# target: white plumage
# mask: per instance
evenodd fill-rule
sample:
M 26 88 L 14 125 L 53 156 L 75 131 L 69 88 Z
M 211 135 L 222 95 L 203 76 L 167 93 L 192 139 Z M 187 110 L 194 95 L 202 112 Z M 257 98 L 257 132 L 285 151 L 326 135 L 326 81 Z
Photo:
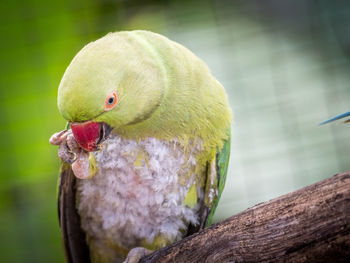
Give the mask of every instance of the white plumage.
M 90 241 L 94 242 L 99 247 L 99 242 L 118 245 L 128 249 L 140 245 L 144 241 L 151 243 L 157 235 L 162 234 L 174 241 L 181 239 L 185 232 L 181 232 L 189 223 L 198 224 L 198 205 L 192 209 L 182 205 L 183 201 L 195 178 L 194 172 L 196 164 L 194 156 L 201 150 L 199 145 L 191 146 L 189 154 L 185 154 L 182 146 L 176 141 L 167 142 L 151 138 L 137 142 L 133 140 L 124 140 L 117 135 L 113 135 L 104 142 L 102 150 L 94 153 L 98 170 L 92 178 L 85 180 L 77 180 L 77 197 L 79 201 L 78 211 L 81 217 L 82 227 L 86 232 Z M 179 175 L 190 174 L 185 182 L 179 182 Z M 202 192 L 197 188 L 197 196 L 203 196 Z

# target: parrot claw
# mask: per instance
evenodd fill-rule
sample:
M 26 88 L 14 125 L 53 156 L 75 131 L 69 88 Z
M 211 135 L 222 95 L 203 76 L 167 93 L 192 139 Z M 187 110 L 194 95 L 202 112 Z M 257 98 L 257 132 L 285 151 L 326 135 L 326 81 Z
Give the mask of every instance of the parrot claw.
M 72 165 L 72 169 L 76 177 L 81 179 L 85 179 L 89 177 L 89 153 L 80 147 L 77 142 L 73 135 L 72 130 L 63 130 L 63 131 L 56 133 L 50 137 L 50 143 L 53 145 L 59 145 L 58 155 L 60 159 L 64 162 Z
M 127 257 L 123 263 L 138 263 L 142 257 L 143 257 L 153 252 L 152 250 L 149 250 L 143 247 L 136 247 L 132 249 L 131 249 L 128 254 Z
M 77 155 L 81 152 L 81 148 L 76 141 L 73 134 L 71 130 L 66 130 L 53 134 L 50 139 L 50 144 L 55 145 L 59 145 L 59 149 L 58 154 L 59 158 L 63 161 L 69 164 L 73 164 L 78 158 Z

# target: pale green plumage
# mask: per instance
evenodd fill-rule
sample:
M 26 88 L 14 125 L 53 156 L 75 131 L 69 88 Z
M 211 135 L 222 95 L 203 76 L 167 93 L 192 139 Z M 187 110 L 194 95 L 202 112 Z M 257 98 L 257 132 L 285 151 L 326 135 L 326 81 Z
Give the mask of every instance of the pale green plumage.
M 75 57 L 65 73 L 59 88 L 58 99 L 58 105 L 61 113 L 68 121 L 83 121 L 92 119 L 108 123 L 122 136 L 130 138 L 137 138 L 154 137 L 162 139 L 171 139 L 177 137 L 186 141 L 192 137 L 197 137 L 202 139 L 206 148 L 213 153 L 216 147 L 222 148 L 222 141 L 227 138 L 226 131 L 231 119 L 231 113 L 228 106 L 226 94 L 222 86 L 211 74 L 207 66 L 186 48 L 160 35 L 145 31 L 132 31 L 109 34 L 103 38 L 87 45 Z M 114 89 L 118 92 L 120 100 L 119 105 L 111 111 L 103 113 L 105 97 Z
M 168 141 L 176 139 L 186 148 L 189 143 L 200 143 L 204 149 L 195 157 L 198 166 L 195 172 L 199 177 L 196 183 L 206 190 L 205 204 L 209 210 L 202 223 L 208 225 L 211 221 L 216 206 L 224 185 L 229 157 L 229 130 L 231 118 L 231 113 L 224 88 L 211 74 L 207 66 L 190 51 L 184 47 L 158 34 L 146 31 L 125 32 L 111 33 L 104 37 L 85 46 L 75 57 L 65 72 L 58 91 L 58 107 L 64 118 L 71 122 L 80 122 L 90 120 L 97 122 L 105 122 L 114 128 L 113 132 L 126 139 L 141 140 L 149 137 Z M 104 111 L 105 99 L 113 91 L 117 91 L 119 99 L 118 105 L 110 111 Z M 189 206 L 194 206 L 197 201 L 197 195 L 192 186 L 183 204 Z M 209 190 L 219 190 L 213 196 L 209 196 Z

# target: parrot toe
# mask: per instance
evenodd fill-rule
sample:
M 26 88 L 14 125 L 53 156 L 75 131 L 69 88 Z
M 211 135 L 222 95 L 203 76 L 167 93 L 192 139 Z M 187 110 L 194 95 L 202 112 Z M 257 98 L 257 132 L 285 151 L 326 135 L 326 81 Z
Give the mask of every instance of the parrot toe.
M 59 145 L 58 155 L 61 160 L 66 163 L 71 164 L 76 160 L 76 154 L 70 151 L 70 150 L 66 142 L 64 142 Z
M 58 154 L 60 158 L 60 159 L 66 163 L 70 164 L 74 163 L 77 158 L 77 154 L 81 151 L 81 149 L 74 138 L 74 137 L 71 130 L 64 130 L 62 131 L 54 134 L 50 139 L 50 143 L 54 145 L 59 145 L 59 149 Z
M 49 142 L 51 143 L 49 144 L 55 145 L 59 145 L 64 141 L 65 141 L 68 135 L 68 130 L 64 130 L 60 132 L 58 132 L 56 133 L 51 136 Z
M 72 165 L 72 169 L 76 177 L 80 179 L 85 179 L 89 177 L 89 153 L 80 147 L 75 138 L 73 134 L 71 129 L 69 130 L 64 130 L 55 134 L 51 136 L 50 141 L 51 145 L 59 145 L 58 155 L 63 162 L 67 163 Z
M 138 263 L 141 258 L 153 252 L 152 250 L 149 250 L 145 248 L 141 247 L 137 247 L 132 249 L 131 249 L 127 257 L 123 263 Z
M 89 153 L 81 149 L 80 152 L 76 153 L 76 160 L 73 162 L 72 167 L 73 172 L 76 177 L 80 179 L 85 179 L 89 177 Z
M 66 141 L 69 148 L 71 152 L 76 153 L 78 153 L 81 149 L 81 148 L 74 137 L 73 133 L 70 133 L 67 137 Z

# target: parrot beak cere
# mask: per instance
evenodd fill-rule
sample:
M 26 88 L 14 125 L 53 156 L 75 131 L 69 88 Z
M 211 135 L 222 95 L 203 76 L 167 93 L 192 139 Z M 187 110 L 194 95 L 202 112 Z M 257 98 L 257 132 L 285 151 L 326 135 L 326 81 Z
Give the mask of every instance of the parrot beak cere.
M 107 124 L 99 122 L 95 122 L 90 121 L 81 123 L 77 122 L 70 123 L 71 125 L 72 131 L 75 138 L 79 145 L 85 150 L 91 152 L 91 151 L 95 151 L 100 149 L 99 144 L 103 142 L 107 137 L 110 133 L 111 129 Z

